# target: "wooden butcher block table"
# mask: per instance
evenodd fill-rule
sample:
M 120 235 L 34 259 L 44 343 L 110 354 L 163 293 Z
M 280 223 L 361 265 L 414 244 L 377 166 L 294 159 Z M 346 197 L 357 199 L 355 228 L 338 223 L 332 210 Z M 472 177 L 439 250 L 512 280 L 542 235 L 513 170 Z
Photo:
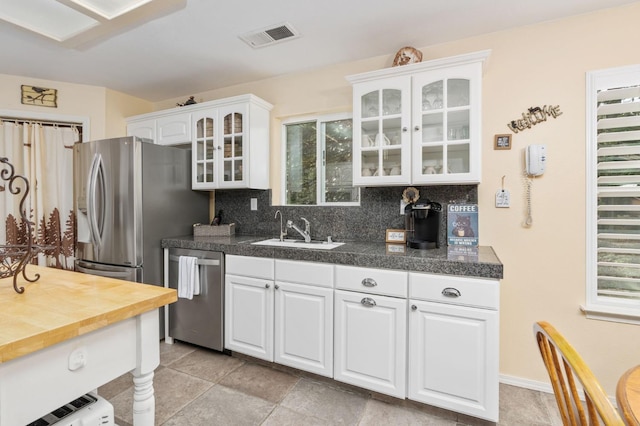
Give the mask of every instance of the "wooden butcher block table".
M 30 280 L 40 273 L 40 279 L 32 284 L 20 276 L 17 283 L 26 289 L 22 295 L 13 290 L 13 278 L 0 279 L 0 426 L 25 425 L 131 370 L 134 377 L 133 421 L 135 425 L 153 425 L 155 404 L 153 393 L 153 372 L 159 364 L 159 308 L 177 300 L 176 290 L 98 276 L 29 265 L 26 271 Z

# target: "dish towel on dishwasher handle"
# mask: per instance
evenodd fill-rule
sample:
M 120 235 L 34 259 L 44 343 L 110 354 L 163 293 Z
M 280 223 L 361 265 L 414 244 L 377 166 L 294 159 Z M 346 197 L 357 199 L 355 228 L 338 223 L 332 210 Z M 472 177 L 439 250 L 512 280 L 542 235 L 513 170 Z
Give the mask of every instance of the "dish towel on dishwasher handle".
M 200 294 L 200 285 L 198 265 L 198 258 L 190 256 L 179 256 L 178 283 L 178 297 L 190 300 L 195 296 Z

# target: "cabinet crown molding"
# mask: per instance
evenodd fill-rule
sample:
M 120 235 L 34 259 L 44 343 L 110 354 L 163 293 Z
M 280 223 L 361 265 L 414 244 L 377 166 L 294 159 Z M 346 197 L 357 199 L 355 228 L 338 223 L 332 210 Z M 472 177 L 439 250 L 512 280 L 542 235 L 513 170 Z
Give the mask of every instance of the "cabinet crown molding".
M 269 111 L 273 108 L 272 104 L 252 94 L 247 94 L 214 100 L 180 107 L 176 107 L 152 112 L 129 117 L 125 118 L 127 122 L 142 120 L 170 115 L 174 115 L 178 113 L 187 113 L 215 107 L 221 107 L 227 105 L 248 102 L 255 104 Z
M 437 59 L 402 66 L 398 66 L 346 76 L 346 78 L 351 84 L 364 82 L 378 79 L 382 77 L 386 77 L 408 75 L 418 72 L 469 64 L 470 63 L 482 62 L 483 66 L 483 71 L 492 50 L 484 50 L 476 52 Z

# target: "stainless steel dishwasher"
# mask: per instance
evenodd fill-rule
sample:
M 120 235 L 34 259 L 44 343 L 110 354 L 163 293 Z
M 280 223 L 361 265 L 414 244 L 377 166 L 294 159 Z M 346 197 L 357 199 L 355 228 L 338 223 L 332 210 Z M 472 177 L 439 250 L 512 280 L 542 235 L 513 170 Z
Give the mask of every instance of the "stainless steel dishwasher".
M 200 283 L 200 295 L 194 295 L 192 300 L 181 298 L 176 302 L 169 305 L 168 335 L 172 338 L 223 352 L 224 308 L 224 253 L 189 249 L 171 248 L 169 252 L 169 287 L 177 290 L 178 286 L 180 256 L 191 256 L 197 258 Z

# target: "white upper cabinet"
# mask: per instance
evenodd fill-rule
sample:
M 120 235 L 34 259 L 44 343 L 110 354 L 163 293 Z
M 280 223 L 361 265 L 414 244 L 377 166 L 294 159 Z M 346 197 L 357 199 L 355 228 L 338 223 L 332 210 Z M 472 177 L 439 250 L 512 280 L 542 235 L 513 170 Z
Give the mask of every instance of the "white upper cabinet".
M 152 139 L 156 144 L 169 145 L 179 145 L 192 144 L 192 188 L 198 190 L 209 190 L 229 188 L 269 189 L 269 144 L 270 112 L 272 105 L 253 95 L 243 95 L 235 97 L 186 106 L 127 118 L 127 134 Z
M 177 114 L 173 114 L 163 117 L 159 117 L 156 122 L 156 144 L 165 145 L 171 145 L 182 144 L 191 141 L 191 113 L 179 113 Z
M 353 85 L 353 95 L 354 185 L 371 186 L 417 184 L 423 185 L 480 183 L 481 172 L 481 80 L 483 63 L 489 55 L 489 50 L 476 53 L 380 70 L 347 77 Z
M 408 184 L 411 180 L 410 168 L 411 156 L 411 134 L 409 130 L 412 118 L 408 112 L 411 108 L 411 79 L 404 76 L 387 78 L 383 81 L 370 81 L 354 85 L 354 116 L 353 120 L 354 172 L 354 185 L 365 185 L 375 181 L 381 184 Z
M 128 121 L 127 126 L 127 136 L 133 136 L 153 140 L 155 143 L 156 137 L 156 119 L 145 119 L 147 120 Z

